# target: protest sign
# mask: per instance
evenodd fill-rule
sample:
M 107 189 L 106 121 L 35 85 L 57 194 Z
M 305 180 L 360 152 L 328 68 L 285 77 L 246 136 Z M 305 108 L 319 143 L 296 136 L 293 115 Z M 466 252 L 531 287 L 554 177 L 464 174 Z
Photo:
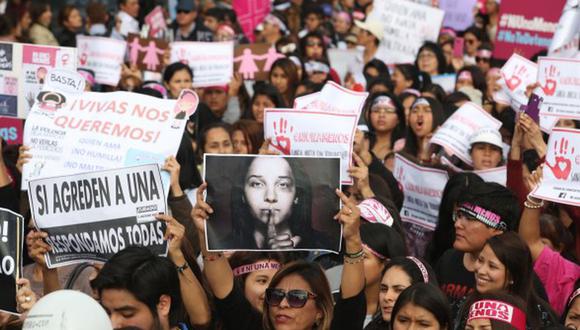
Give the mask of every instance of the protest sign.
M 163 10 L 161 6 L 156 6 L 150 13 L 145 16 L 144 20 L 145 24 L 147 24 L 149 28 L 149 37 L 153 38 L 157 37 L 160 32 L 166 30 L 167 28 L 164 15 Z
M 543 178 L 540 184 L 531 193 L 532 196 L 540 199 L 576 206 L 580 206 L 580 130 L 574 129 L 554 128 L 549 138 L 545 161 L 543 169 Z
M 285 155 L 331 157 L 340 157 L 342 161 L 340 175 L 342 184 L 352 184 L 352 180 L 347 171 L 352 162 L 352 149 L 355 131 L 358 120 L 357 114 L 346 114 L 332 113 L 310 109 L 306 111 L 297 111 L 293 109 L 265 109 L 264 122 L 264 136 L 271 139 L 270 149 L 275 150 Z
M 95 81 L 100 84 L 113 86 L 117 86 L 121 76 L 121 71 L 125 56 L 127 45 L 125 41 L 110 38 L 89 36 L 77 35 L 78 63 L 78 67 L 93 70 L 95 73 Z
M 578 9 L 578 3 L 573 0 L 567 0 L 565 5 L 556 30 L 553 36 L 551 45 L 548 50 L 548 56 L 552 57 L 575 58 L 580 58 L 580 12 Z
M 463 105 L 448 118 L 436 131 L 429 143 L 440 145 L 451 151 L 459 158 L 467 164 L 472 165 L 472 161 L 469 154 L 470 144 L 470 138 L 472 134 L 485 127 L 490 127 L 499 130 L 502 123 L 493 117 L 479 106 L 472 102 L 468 102 Z
M 170 155 L 175 155 L 181 140 L 186 121 L 195 110 L 198 103 L 198 97 L 193 91 L 185 90 L 177 101 L 161 99 L 144 95 L 126 92 L 99 93 L 87 92 L 76 94 L 63 92 L 56 90 L 46 90 L 41 93 L 41 101 L 35 104 L 26 122 L 24 136 L 24 143 L 29 146 L 32 159 L 23 167 L 23 187 L 27 187 L 26 180 L 127 166 L 148 163 L 162 164 L 165 158 Z
M 271 6 L 271 0 L 232 0 L 232 6 L 237 15 L 238 21 L 245 35 L 251 42 L 255 42 L 254 30 L 264 19 L 270 12 Z
M 404 228 L 405 228 L 407 245 L 409 249 L 414 255 L 423 256 L 425 251 L 427 242 L 429 242 L 438 221 L 439 208 L 441 201 L 444 188 L 448 180 L 447 172 L 443 170 L 419 166 L 400 155 L 401 154 L 395 154 L 394 175 L 403 191 L 405 198 L 400 213 Z
M 29 181 L 29 197 L 31 212 L 38 229 L 47 232 L 48 236 L 45 240 L 53 249 L 45 255 L 47 266 L 51 268 L 87 261 L 105 262 L 113 255 L 129 246 L 145 246 L 158 255 L 167 255 L 167 243 L 164 239 L 165 224 L 155 219 L 154 215 L 166 212 L 166 200 L 162 185 L 159 167 L 155 164 L 145 165 L 40 179 Z
M 332 218 L 339 211 L 340 203 L 335 191 L 339 186 L 340 159 L 336 157 L 329 158 L 323 157 L 274 156 L 254 155 L 218 155 L 204 154 L 204 179 L 208 185 L 206 201 L 214 211 L 206 223 L 206 240 L 208 251 L 235 250 L 323 250 L 337 253 L 340 249 L 341 235 L 340 224 Z
M 546 116 L 567 117 L 567 118 L 580 119 L 580 59 L 569 59 L 557 58 L 539 57 L 538 64 L 537 80 L 540 84 L 543 92 L 543 103 L 541 109 L 541 113 Z
M 309 94 L 298 97 L 295 98 L 293 108 L 296 109 L 303 110 L 301 109 L 306 109 L 308 105 L 309 105 L 315 101 L 320 97 L 320 92 L 316 92 Z
M 514 53 L 504 65 L 501 69 L 501 75 L 505 85 L 504 91 L 511 99 L 512 108 L 516 111 L 521 111 L 521 106 L 528 104 L 528 98 L 525 93 L 526 91 L 526 87 L 536 82 L 538 69 L 537 64 L 519 55 Z
M 239 73 L 244 80 L 268 80 L 269 76 L 269 72 L 273 64 L 277 59 L 286 57 L 283 54 L 277 53 L 276 48 L 266 44 L 246 44 L 237 46 L 234 51 L 234 71 Z
M 149 38 L 142 38 L 136 34 L 129 34 L 127 41 L 127 43 L 129 50 L 129 62 L 131 65 L 135 65 L 141 70 L 156 72 L 161 72 L 164 66 L 164 55 L 170 45 L 164 40 Z
M 446 93 L 450 93 L 454 92 L 455 88 L 456 80 L 456 74 L 441 74 L 432 77 L 432 83 L 441 86 Z
M 0 312 L 6 312 L 12 314 L 18 314 L 16 298 L 17 287 L 16 280 L 22 277 L 22 260 L 24 229 L 24 217 L 7 209 L 0 208 L 0 302 Z
M 181 62 L 187 64 L 192 68 L 194 75 L 193 87 L 200 87 L 219 86 L 229 84 L 233 73 L 233 42 L 230 41 L 226 42 L 175 42 L 171 44 L 171 62 Z
M 76 70 L 76 48 L 10 43 L 0 43 L 0 116 L 8 116 L 13 117 L 26 118 L 28 112 L 36 100 L 37 95 L 45 81 L 48 71 L 57 68 L 61 68 L 71 70 Z
M 474 16 L 473 13 L 474 7 L 476 6 L 477 0 L 439 0 L 439 8 L 443 10 L 445 13 L 443 24 L 444 27 L 448 27 L 453 29 L 457 31 L 462 31 L 466 29 L 472 25 Z
M 327 50 L 327 54 L 329 59 L 330 65 L 336 72 L 343 82 L 348 71 L 348 65 L 356 61 L 357 56 L 362 56 L 363 51 L 360 49 L 347 49 L 331 48 Z
M 409 1 L 391 0 L 375 0 L 373 3 L 373 9 L 369 16 L 370 19 L 378 20 L 383 24 L 384 30 L 384 35 L 381 41 L 376 55 L 387 64 L 408 63 L 414 63 L 418 51 L 425 41 L 436 41 L 443 21 L 444 11 L 438 8 L 414 3 Z
M 301 107 L 296 107 L 296 100 L 295 103 L 295 109 L 304 110 L 322 111 L 327 112 L 347 114 L 353 114 L 360 115 L 367 97 L 368 97 L 368 92 L 358 92 L 347 89 L 329 80 L 323 87 L 319 94 L 315 94 L 316 98 L 313 94 L 300 98 L 299 97 L 298 105 L 302 105 L 306 103 L 305 100 L 311 102 Z
M 524 6 L 520 0 L 505 0 L 501 2 L 500 13 L 496 38 L 494 45 L 493 57 L 499 59 L 506 59 L 510 57 L 512 53 L 516 53 L 526 58 L 530 58 L 540 51 L 549 48 L 554 34 L 557 28 L 559 19 L 566 0 L 555 0 L 551 1 L 549 6 L 546 6 L 546 2 L 542 0 L 535 0 L 527 1 Z
M 5 141 L 9 144 L 17 145 L 22 144 L 23 138 L 23 120 L 18 118 L 4 117 L 0 117 L 0 138 Z
M 505 166 L 500 166 L 495 168 L 484 170 L 474 171 L 472 172 L 476 174 L 481 177 L 484 181 L 489 182 L 494 182 L 506 186 L 507 178 L 507 166 L 503 165 Z

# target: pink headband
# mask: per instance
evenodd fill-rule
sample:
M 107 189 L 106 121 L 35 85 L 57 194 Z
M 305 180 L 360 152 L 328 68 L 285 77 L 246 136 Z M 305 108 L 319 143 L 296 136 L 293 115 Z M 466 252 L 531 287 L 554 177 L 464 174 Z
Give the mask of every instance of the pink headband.
M 503 231 L 507 231 L 508 227 L 506 222 L 502 221 L 502 217 L 494 212 L 473 204 L 465 202 L 459 206 L 458 210 L 466 213 L 470 216 L 490 227 L 496 229 Z
M 222 24 L 216 29 L 219 31 L 223 31 L 231 35 L 235 35 L 235 31 L 228 25 L 226 24 Z
M 429 281 L 429 277 L 428 272 L 424 264 L 418 259 L 412 256 L 407 256 L 406 258 L 414 262 L 419 269 L 422 275 L 424 283 L 428 283 Z
M 493 67 L 495 68 L 490 68 L 488 72 L 488 75 L 501 77 L 501 70 L 499 68 Z
M 473 81 L 473 80 L 471 72 L 467 71 L 462 71 L 459 75 L 457 79 L 458 81 L 461 80 L 466 80 Z
M 94 75 L 84 70 L 79 70 L 77 71 L 91 86 L 95 84 L 95 80 Z
M 144 85 L 141 87 L 148 88 L 155 90 L 159 92 L 163 95 L 164 98 L 167 98 L 167 91 L 165 87 L 158 83 L 153 82 Z
M 376 98 L 373 102 L 371 106 L 371 110 L 372 109 L 379 106 L 384 107 L 396 109 L 395 105 L 391 98 L 383 95 Z
M 264 22 L 266 22 L 277 25 L 280 29 L 282 31 L 285 33 L 289 30 L 288 29 L 286 25 L 281 19 L 272 14 L 268 14 L 264 19 Z
M 393 218 L 390 213 L 383 204 L 372 198 L 364 200 L 356 206 L 360 209 L 361 217 L 371 223 L 380 223 L 391 227 L 393 223 Z
M 385 256 L 378 252 L 373 249 L 366 244 L 363 243 L 362 246 L 368 249 L 373 255 L 382 260 L 388 259 Z
M 568 306 L 570 306 L 574 300 L 574 299 L 580 295 L 580 288 L 579 288 L 575 290 L 571 296 L 568 302 Z
M 277 262 L 267 261 L 268 262 L 261 261 L 263 262 L 258 262 L 251 264 L 244 265 L 237 267 L 233 270 L 234 276 L 238 276 L 257 271 L 264 270 L 268 270 L 272 269 L 277 270 L 281 268 L 281 264 Z
M 415 109 L 414 108 L 419 105 L 423 105 L 430 106 L 430 103 L 427 101 L 428 100 L 422 97 L 418 97 L 420 98 L 416 99 L 414 103 L 412 104 L 411 109 Z
M 507 323 L 519 330 L 526 330 L 526 314 L 518 308 L 504 302 L 493 300 L 482 300 L 476 302 L 471 305 L 467 322 L 468 322 L 474 319 L 492 319 Z
M 491 58 L 492 56 L 492 52 L 489 50 L 485 49 L 481 49 L 477 51 L 476 56 L 482 58 Z
M 408 93 L 414 95 L 418 97 L 422 96 L 421 95 L 419 91 L 415 89 L 407 89 L 403 90 L 403 93 Z
M 340 18 L 347 21 L 347 22 L 351 22 L 351 18 L 350 16 L 347 12 L 341 11 L 336 14 L 336 17 Z
M 449 28 L 445 28 L 441 30 L 440 35 L 448 35 L 453 37 L 454 39 L 457 35 L 456 32 L 452 29 Z

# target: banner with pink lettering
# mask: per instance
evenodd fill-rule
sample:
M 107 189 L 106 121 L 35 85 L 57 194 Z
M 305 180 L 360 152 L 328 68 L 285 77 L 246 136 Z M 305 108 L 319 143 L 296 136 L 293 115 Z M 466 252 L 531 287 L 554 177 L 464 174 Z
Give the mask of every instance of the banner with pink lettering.
M 23 120 L 18 118 L 4 117 L 0 116 L 0 137 L 9 144 L 22 144 L 23 132 Z
M 500 130 L 501 122 L 493 117 L 479 106 L 474 103 L 468 102 L 455 111 L 452 116 L 447 119 L 441 127 L 439 127 L 429 142 L 435 144 L 442 146 L 450 153 L 456 156 L 469 165 L 473 163 L 469 154 L 470 144 L 470 139 L 473 133 L 485 127 L 489 127 Z
M 434 230 L 438 220 L 439 206 L 441 201 L 443 190 L 448 180 L 448 176 L 447 172 L 443 170 L 420 166 L 405 158 L 399 154 L 395 154 L 395 160 L 394 175 L 404 192 L 405 198 L 400 214 L 403 221 L 413 223 L 430 230 Z
M 78 63 L 78 67 L 89 69 L 95 71 L 95 81 L 100 84 L 113 86 L 117 86 L 121 76 L 122 65 L 124 61 L 127 45 L 126 41 L 109 38 L 88 36 L 77 35 Z
M 29 146 L 32 157 L 29 163 L 25 164 L 23 171 L 23 188 L 29 179 L 42 178 L 152 163 L 163 164 L 164 159 L 170 155 L 175 155 L 181 140 L 186 121 L 198 106 L 198 96 L 192 90 L 184 90 L 178 100 L 168 100 L 127 92 L 97 93 L 92 92 L 72 93 L 51 87 L 44 88 L 29 115 L 25 124 L 24 143 Z
M 580 59 L 570 59 L 558 58 L 540 57 L 538 61 L 538 75 L 537 79 L 541 86 L 543 93 L 543 103 L 541 109 L 541 113 L 546 116 L 564 117 L 569 118 L 580 119 Z
M 245 35 L 251 42 L 255 41 L 254 31 L 258 24 L 260 24 L 270 12 L 271 0 L 232 0 L 232 6 L 237 15 L 239 23 Z
M 576 129 L 554 128 L 549 138 L 545 161 L 543 168 L 543 178 L 541 182 L 531 194 L 534 197 L 555 202 L 576 206 L 580 206 L 580 130 Z
M 265 138 L 271 138 L 270 149 L 275 150 L 284 155 L 330 157 L 341 157 L 341 184 L 352 184 L 352 180 L 347 171 L 351 163 L 354 135 L 358 119 L 358 114 L 346 114 L 332 113 L 311 109 L 307 111 L 296 111 L 296 109 L 265 109 L 264 126 Z

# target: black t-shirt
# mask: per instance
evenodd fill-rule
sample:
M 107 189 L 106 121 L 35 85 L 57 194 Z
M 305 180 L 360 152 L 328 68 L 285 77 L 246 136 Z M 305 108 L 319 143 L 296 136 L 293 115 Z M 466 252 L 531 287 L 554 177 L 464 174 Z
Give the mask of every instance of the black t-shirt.
M 475 287 L 475 278 L 474 273 L 467 270 L 463 263 L 464 252 L 458 251 L 454 249 L 449 249 L 442 255 L 437 264 L 435 270 L 437 274 L 439 284 L 441 289 L 447 297 L 451 307 L 452 313 L 452 318 L 455 319 L 459 310 L 460 305 L 470 293 L 474 291 Z

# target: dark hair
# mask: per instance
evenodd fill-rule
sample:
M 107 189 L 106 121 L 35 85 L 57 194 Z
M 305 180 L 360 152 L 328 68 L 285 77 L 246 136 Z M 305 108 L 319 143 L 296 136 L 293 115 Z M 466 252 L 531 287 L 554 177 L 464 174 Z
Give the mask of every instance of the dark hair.
M 425 283 L 423 275 L 419 266 L 415 261 L 410 258 L 414 258 L 422 263 L 426 270 L 428 275 L 428 283 L 437 286 L 438 284 L 436 274 L 431 265 L 421 258 L 417 257 L 413 257 L 397 256 L 388 261 L 383 271 L 382 278 L 389 269 L 393 267 L 399 267 L 408 275 L 411 280 L 411 285 L 418 283 Z
M 437 320 L 441 329 L 450 329 L 452 325 L 451 314 L 449 304 L 444 294 L 439 289 L 439 288 L 431 284 L 421 283 L 417 283 L 405 289 L 398 297 L 393 308 L 392 313 L 391 324 L 396 323 L 396 317 L 402 308 L 408 304 L 412 304 L 422 308 L 430 312 Z
M 537 296 L 533 288 L 533 265 L 530 250 L 525 242 L 516 232 L 506 232 L 502 234 L 494 236 L 488 239 L 486 244 L 491 248 L 496 256 L 506 269 L 506 280 L 509 284 L 507 290 L 512 294 L 527 302 L 527 318 L 531 324 L 532 328 L 540 328 L 542 317 L 542 313 L 538 309 L 538 304 L 546 309 L 552 318 L 556 320 L 556 316 L 547 303 Z
M 459 312 L 457 319 L 460 323 L 458 328 L 464 329 L 467 324 L 470 309 L 472 305 L 480 301 L 487 300 L 493 300 L 502 302 L 511 305 L 516 308 L 520 309 L 524 313 L 526 313 L 526 304 L 520 297 L 512 295 L 506 292 L 499 292 L 482 294 L 475 291 L 468 296 Z M 489 320 L 493 330 L 514 330 L 517 329 L 509 323 L 503 322 L 490 318 Z
M 463 36 L 464 36 L 469 33 L 473 34 L 478 40 L 478 41 L 483 42 L 488 41 L 487 35 L 484 29 L 479 28 L 475 26 L 471 26 L 464 31 Z
M 227 132 L 230 137 L 231 135 L 231 125 L 221 122 L 213 122 L 213 123 L 206 125 L 198 137 L 199 141 L 198 145 L 198 149 L 201 157 L 203 158 L 205 144 L 207 143 L 207 136 L 209 131 L 213 129 L 221 128 Z
M 406 120 L 403 106 L 397 97 L 393 93 L 387 92 L 380 92 L 372 94 L 365 103 L 364 112 L 364 117 L 366 121 L 369 128 L 370 132 L 374 133 L 376 129 L 372 125 L 370 118 L 371 107 L 373 103 L 378 97 L 385 96 L 390 98 L 395 106 L 396 114 L 399 122 L 392 132 L 391 137 L 391 149 L 396 141 L 402 137 L 405 131 L 406 127 Z M 376 142 L 376 138 L 371 134 L 370 143 L 370 148 L 372 149 Z
M 551 242 L 555 249 L 561 250 L 560 254 L 564 257 L 576 263 L 578 263 L 574 255 L 574 239 L 572 235 L 559 218 L 550 214 L 545 214 L 545 213 L 540 216 L 540 229 L 541 237 L 546 238 Z
M 12 18 L 5 14 L 1 14 L 0 17 L 0 36 L 8 36 L 12 35 L 13 32 L 16 27 L 16 23 L 15 22 Z
M 292 106 L 294 99 L 297 87 L 300 81 L 298 74 L 298 70 L 294 62 L 288 58 L 284 57 L 277 60 L 273 63 L 269 73 L 269 79 L 271 83 L 271 76 L 274 68 L 280 68 L 284 73 L 287 77 L 288 82 L 288 86 L 287 91 L 284 95 L 288 104 L 286 106 Z
M 379 223 L 370 223 L 362 221 L 360 228 L 361 241 L 373 250 L 379 253 L 387 259 L 403 256 L 406 254 L 406 248 L 404 240 L 398 232 L 389 226 Z
M 565 308 L 563 313 L 561 317 L 561 323 L 565 325 L 565 321 L 567 316 L 570 311 L 576 300 L 580 298 L 580 295 L 578 295 L 572 299 L 573 296 L 575 292 L 579 289 L 580 289 L 580 278 L 578 279 L 577 279 L 574 286 L 574 290 L 571 292 L 569 297 L 567 297 Z
M 393 85 L 394 85 L 390 77 L 388 78 L 381 76 L 374 78 L 370 78 L 367 82 L 366 89 L 369 93 L 375 86 L 380 85 L 386 87 L 389 92 L 393 92 Z
M 322 60 L 326 61 L 327 64 L 328 62 L 327 47 L 325 43 L 324 36 L 320 33 L 315 31 L 307 33 L 303 38 L 300 39 L 299 44 L 299 51 L 301 59 L 305 62 L 307 60 L 306 55 L 306 48 L 307 40 L 310 38 L 315 38 L 319 39 L 320 42 L 323 50 L 322 56 Z
M 157 305 L 162 295 L 168 295 L 171 299 L 171 305 L 169 315 L 170 326 L 175 326 L 183 314 L 178 274 L 174 264 L 167 258 L 156 256 L 146 248 L 142 247 L 131 246 L 113 255 L 104 265 L 95 279 L 91 280 L 91 286 L 101 296 L 104 289 L 115 289 L 126 290 L 147 306 L 155 318 L 157 318 Z
M 427 100 L 430 105 L 432 112 L 432 116 L 433 116 L 431 132 L 434 132 L 437 127 L 443 124 L 446 118 L 441 103 L 435 99 L 428 97 L 421 97 Z M 406 135 L 405 146 L 403 151 L 416 158 L 418 151 L 418 143 L 417 138 L 415 134 L 412 129 L 408 126 L 406 131 Z
M 187 65 L 183 63 L 179 62 L 176 62 L 172 63 L 166 67 L 163 73 L 163 80 L 165 83 L 169 83 L 175 73 L 182 70 L 185 70 L 190 74 L 192 81 L 194 76 L 193 73 L 192 69 Z
M 415 65 L 409 64 L 397 64 L 394 69 L 398 70 L 404 76 L 405 80 L 409 80 L 413 82 L 412 86 L 410 88 L 419 90 L 421 87 L 421 83 L 418 78 L 419 74 L 419 70 L 418 69 Z
M 363 70 L 363 74 L 368 84 L 372 79 L 380 77 L 383 78 L 388 79 L 390 82 L 390 73 L 388 68 L 386 64 L 382 61 L 378 59 L 372 59 L 372 60 L 365 64 Z M 366 70 L 370 68 L 374 68 L 378 71 L 379 75 L 377 77 L 373 77 L 367 74 Z
M 501 221 L 505 222 L 508 226 L 507 231 L 514 230 L 518 227 L 520 216 L 520 212 L 518 200 L 512 191 L 497 183 L 491 182 L 481 182 L 473 181 L 469 189 L 465 189 L 458 199 L 456 204 L 469 203 L 478 206 L 495 213 L 501 217 Z
M 73 11 L 74 10 L 78 10 L 75 6 L 71 5 L 64 5 L 59 12 L 58 19 L 58 24 L 62 27 L 64 27 L 64 23 L 69 19 L 69 17 Z
M 453 247 L 453 243 L 455 239 L 455 231 L 452 216 L 457 199 L 463 194 L 465 190 L 469 190 L 471 185 L 475 182 L 484 182 L 482 178 L 475 173 L 467 172 L 463 172 L 452 175 L 445 185 L 443 192 L 438 214 L 438 221 L 434 231 L 433 238 L 428 249 L 428 259 L 432 262 L 436 262 L 444 252 Z
M 249 105 L 244 112 L 242 116 L 243 119 L 250 119 L 255 120 L 252 108 L 254 102 L 258 96 L 265 96 L 273 103 L 275 108 L 285 108 L 286 106 L 282 97 L 278 90 L 272 85 L 268 83 L 260 83 L 254 85 L 254 93 L 252 97 Z
M 250 154 L 257 154 L 260 148 L 264 141 L 263 125 L 259 124 L 254 120 L 245 119 L 241 119 L 234 123 L 231 129 L 232 134 L 238 130 L 242 132 L 247 143 Z
M 215 8 L 210 8 L 205 11 L 203 16 L 206 17 L 210 16 L 216 18 L 217 20 L 221 22 L 224 21 L 225 17 L 225 14 L 224 9 L 219 8 L 217 7 L 213 7 Z
M 475 88 L 482 92 L 482 96 L 483 94 L 484 98 L 487 92 L 487 85 L 486 81 L 485 76 L 479 67 L 472 65 L 468 65 L 470 66 L 465 66 L 460 69 L 457 73 L 457 78 L 462 72 L 466 71 L 470 73 L 472 78 L 473 86 Z
M 105 5 L 97 1 L 92 1 L 87 5 L 86 10 L 87 17 L 89 20 L 91 25 L 98 24 L 100 23 L 105 24 L 107 20 L 107 10 Z
M 422 51 L 426 50 L 430 51 L 434 53 L 437 59 L 438 63 L 438 74 L 442 74 L 446 72 L 447 62 L 443 52 L 440 46 L 435 43 L 430 41 L 426 41 L 420 48 L 418 52 L 417 51 L 417 56 L 415 62 L 415 66 L 419 69 L 418 61 L 419 63 L 419 56 Z
M 192 147 L 192 139 L 186 131 L 184 131 L 176 156 L 176 161 L 180 164 L 179 183 L 181 188 L 185 190 L 195 188 L 203 183 L 201 176 L 197 167 L 195 152 Z
M 29 11 L 32 23 L 39 23 L 38 21 L 44 12 L 50 10 L 50 5 L 48 1 L 44 0 L 39 0 L 35 1 L 31 1 L 29 4 Z
M 332 320 L 333 310 L 333 302 L 328 281 L 322 269 L 316 262 L 296 261 L 287 264 L 275 274 L 268 288 L 274 288 L 286 277 L 292 275 L 297 275 L 307 282 L 313 292 L 316 296 L 315 301 L 317 308 L 321 310 L 323 316 L 319 325 L 319 329 L 329 329 Z M 263 317 L 263 323 L 264 329 L 269 330 L 273 329 L 274 327 L 270 319 L 269 310 L 269 306 L 264 300 Z
M 311 182 L 299 159 L 293 158 L 279 158 L 285 160 L 288 164 L 293 174 L 296 193 L 295 194 L 296 203 L 292 203 L 291 217 L 288 221 L 291 233 L 302 237 L 301 242 L 311 242 L 312 230 L 310 220 L 312 212 L 312 191 Z M 256 245 L 253 235 L 256 221 L 244 201 L 245 191 L 246 175 L 250 167 L 254 161 L 265 158 L 251 157 L 244 157 L 239 160 L 240 164 L 236 172 L 244 174 L 238 176 L 238 179 L 233 182 L 231 190 L 232 219 L 236 219 L 232 224 L 233 236 L 239 240 L 239 244 L 255 249 Z
M 445 98 L 446 94 L 445 90 L 438 84 L 434 84 L 432 83 L 423 87 L 420 92 L 423 94 L 424 93 L 428 93 L 432 94 L 435 98 L 435 99 L 441 103 L 443 103 Z

